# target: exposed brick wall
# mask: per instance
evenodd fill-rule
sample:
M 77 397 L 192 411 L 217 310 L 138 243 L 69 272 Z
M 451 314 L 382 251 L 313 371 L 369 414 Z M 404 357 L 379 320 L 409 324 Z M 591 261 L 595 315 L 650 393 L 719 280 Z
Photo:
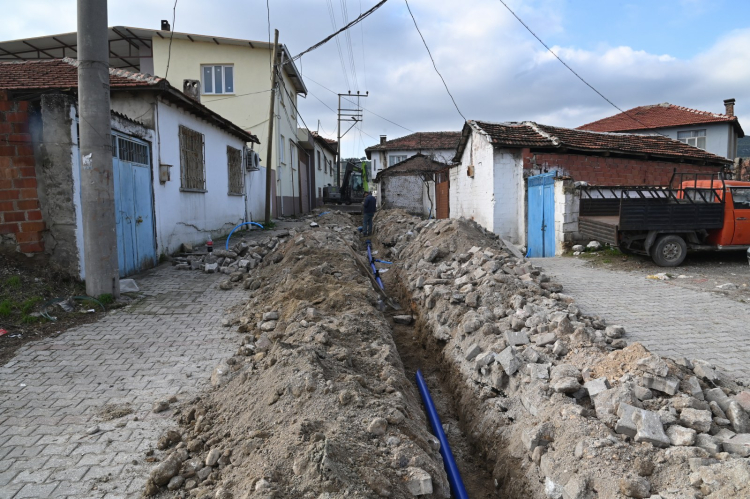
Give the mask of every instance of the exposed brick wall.
M 537 169 L 545 165 L 547 170 L 559 170 L 562 174 L 571 176 L 575 181 L 585 181 L 591 184 L 606 185 L 664 185 L 668 184 L 675 169 L 679 172 L 689 172 L 712 173 L 721 171 L 721 167 L 709 166 L 699 166 L 690 164 L 614 157 L 607 157 L 572 154 L 548 153 L 537 153 L 524 156 L 524 169 Z
M 0 235 L 14 239 L 18 250 L 25 253 L 44 252 L 42 233 L 45 226 L 40 208 L 35 167 L 35 160 L 29 128 L 28 102 L 8 100 L 7 93 L 0 90 Z

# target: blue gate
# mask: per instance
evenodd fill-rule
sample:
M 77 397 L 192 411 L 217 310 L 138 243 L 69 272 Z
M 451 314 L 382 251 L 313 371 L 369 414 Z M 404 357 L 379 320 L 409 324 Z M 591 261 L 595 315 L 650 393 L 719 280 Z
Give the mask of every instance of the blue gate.
M 528 235 L 527 240 L 529 257 L 551 257 L 555 255 L 554 197 L 554 180 L 557 172 L 551 172 L 528 178 Z
M 117 134 L 112 135 L 116 222 L 118 247 L 119 270 L 121 278 L 155 266 L 157 261 L 156 257 L 155 236 L 153 212 L 152 184 L 150 162 L 150 149 L 148 144 L 133 138 Z

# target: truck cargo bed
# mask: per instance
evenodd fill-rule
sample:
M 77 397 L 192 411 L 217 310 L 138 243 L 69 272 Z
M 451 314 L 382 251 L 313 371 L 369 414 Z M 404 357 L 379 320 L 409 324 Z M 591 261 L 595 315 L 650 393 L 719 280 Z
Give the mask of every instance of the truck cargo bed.
M 579 221 L 579 232 L 583 235 L 590 239 L 616 246 L 618 245 L 619 216 L 580 216 Z

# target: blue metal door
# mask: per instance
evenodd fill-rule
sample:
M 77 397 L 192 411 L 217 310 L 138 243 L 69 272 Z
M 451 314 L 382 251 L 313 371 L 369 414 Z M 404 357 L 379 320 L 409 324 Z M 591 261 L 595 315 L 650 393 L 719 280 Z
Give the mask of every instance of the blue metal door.
M 551 172 L 528 178 L 528 217 L 527 240 L 529 257 L 550 257 L 555 255 L 554 199 L 554 186 L 555 172 Z
M 152 267 L 156 265 L 155 234 L 154 230 L 152 188 L 149 147 L 147 143 L 128 137 L 115 134 L 113 138 L 113 156 L 115 200 L 119 268 L 121 278 Z

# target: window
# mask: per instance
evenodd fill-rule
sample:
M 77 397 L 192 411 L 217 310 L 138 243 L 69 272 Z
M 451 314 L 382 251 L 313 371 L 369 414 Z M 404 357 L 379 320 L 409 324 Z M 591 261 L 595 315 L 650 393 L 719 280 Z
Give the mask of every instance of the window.
M 244 195 L 244 177 L 242 167 L 242 151 L 227 145 L 227 148 L 228 180 L 229 178 L 228 193 L 230 195 Z
M 678 140 L 689 145 L 705 150 L 706 148 L 706 129 L 697 130 L 678 132 L 677 136 Z
M 390 156 L 389 157 L 389 166 L 392 166 L 403 161 L 407 159 L 407 155 L 392 155 Z
M 732 196 L 734 209 L 750 209 L 750 188 L 732 188 L 731 191 Z
M 373 171 L 377 172 L 377 159 L 373 159 L 372 161 Z
M 285 162 L 285 158 L 284 154 L 285 150 L 285 137 L 282 135 L 280 135 L 279 152 L 279 162 L 282 164 L 286 163 Z
M 317 157 L 317 166 L 318 170 L 322 170 L 321 163 L 321 158 L 320 151 L 316 151 Z
M 206 188 L 205 175 L 204 148 L 204 136 L 200 133 L 183 126 L 179 126 L 180 163 L 181 177 L 181 190 L 188 190 L 205 192 Z
M 293 140 L 289 138 L 289 145 L 290 153 L 289 158 L 290 160 L 290 164 L 292 167 L 296 166 L 295 159 L 295 145 Z
M 229 65 L 205 65 L 200 67 L 202 68 L 202 94 L 234 94 L 234 89 L 233 66 Z

